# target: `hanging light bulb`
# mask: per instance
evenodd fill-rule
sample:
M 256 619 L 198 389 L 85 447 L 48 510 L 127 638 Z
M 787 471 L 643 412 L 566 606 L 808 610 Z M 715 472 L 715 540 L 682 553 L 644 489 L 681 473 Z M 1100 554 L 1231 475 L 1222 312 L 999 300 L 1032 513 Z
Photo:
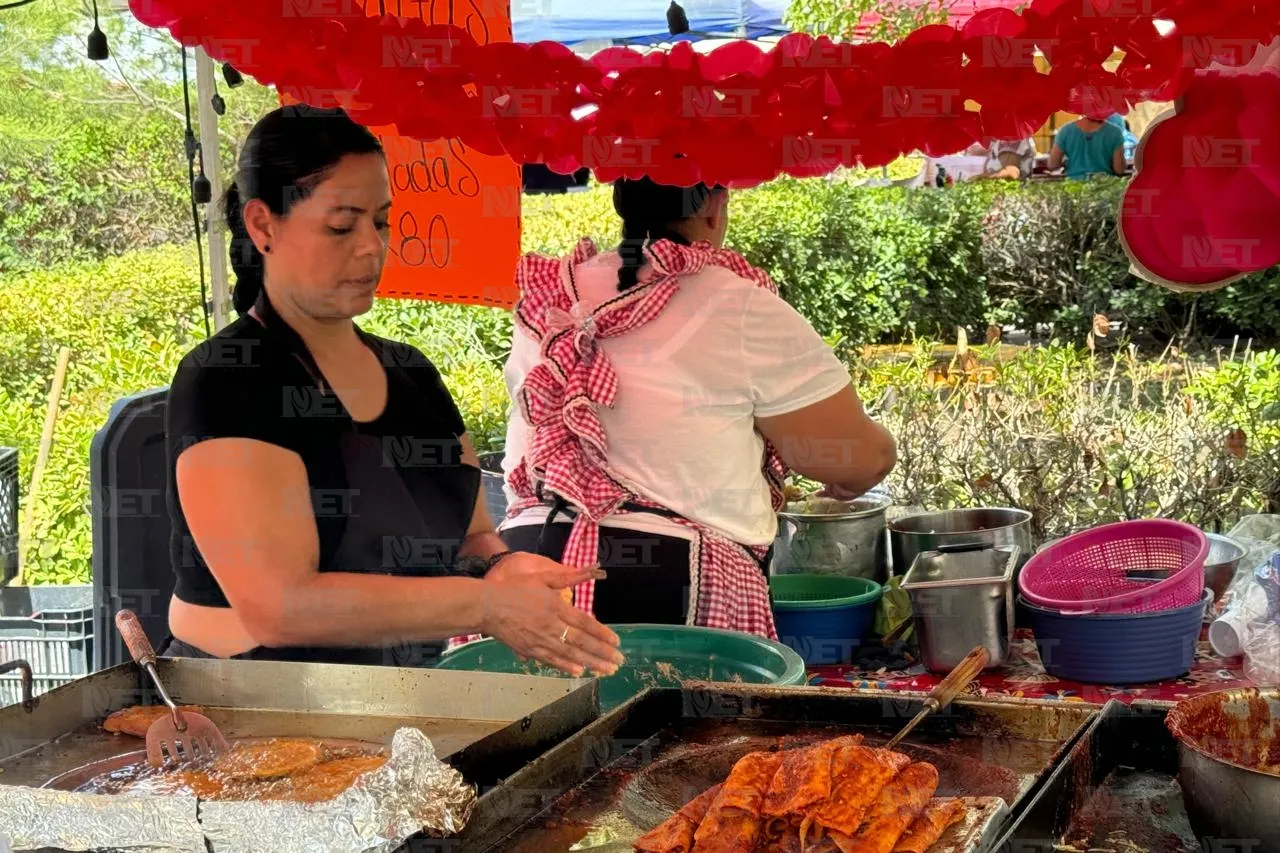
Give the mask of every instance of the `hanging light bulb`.
M 213 109 L 218 116 L 224 116 L 226 111 L 226 105 L 224 99 L 215 91 L 214 95 L 211 98 L 211 104 Z
M 673 36 L 680 35 L 688 32 L 690 28 L 689 21 L 684 9 L 674 0 L 672 0 L 667 10 L 666 14 L 669 33 Z
M 202 171 L 194 180 L 192 186 L 193 201 L 197 204 L 206 204 L 210 202 L 212 198 L 212 192 L 211 183 L 207 176 Z
M 241 73 L 229 63 L 224 63 L 222 67 L 222 71 L 225 82 L 231 88 L 235 88 L 243 84 L 243 78 Z
M 104 61 L 110 57 L 107 37 L 100 28 L 98 18 L 98 12 L 96 0 L 93 2 L 94 27 L 87 39 L 87 57 L 94 61 Z

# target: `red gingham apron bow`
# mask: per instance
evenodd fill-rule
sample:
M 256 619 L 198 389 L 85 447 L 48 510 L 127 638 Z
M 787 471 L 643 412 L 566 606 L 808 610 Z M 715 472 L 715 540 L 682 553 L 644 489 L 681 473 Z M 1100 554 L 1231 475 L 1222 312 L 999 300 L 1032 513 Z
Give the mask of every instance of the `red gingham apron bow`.
M 527 374 L 516 400 L 530 428 L 530 446 L 507 480 L 519 499 L 510 509 L 509 516 L 543 503 L 544 491 L 562 497 L 577 513 L 561 561 L 573 567 L 592 567 L 598 562 L 599 524 L 607 516 L 624 513 L 623 504 L 657 507 L 630 492 L 608 470 L 608 439 L 597 414 L 600 407 L 613 408 L 618 390 L 618 375 L 598 341 L 627 333 L 657 318 L 679 289 L 681 277 L 717 265 L 776 293 L 769 276 L 732 251 L 715 249 L 705 242 L 686 247 L 664 239 L 645 249 L 650 272 L 643 281 L 590 310 L 581 301 L 574 280 L 575 269 L 598 253 L 589 237 L 563 260 L 530 254 L 521 259 L 516 275 L 522 296 L 515 309 L 516 322 L 540 343 L 541 362 Z M 755 633 L 776 638 L 766 581 L 759 565 L 768 549 L 741 545 L 706 527 L 678 517 L 675 522 L 694 530 L 697 571 L 692 572 L 690 623 Z M 775 511 L 783 504 L 782 482 L 787 472 L 774 448 L 767 441 L 762 468 L 770 487 Z M 575 590 L 575 606 L 590 612 L 594 597 L 594 581 L 586 581 Z

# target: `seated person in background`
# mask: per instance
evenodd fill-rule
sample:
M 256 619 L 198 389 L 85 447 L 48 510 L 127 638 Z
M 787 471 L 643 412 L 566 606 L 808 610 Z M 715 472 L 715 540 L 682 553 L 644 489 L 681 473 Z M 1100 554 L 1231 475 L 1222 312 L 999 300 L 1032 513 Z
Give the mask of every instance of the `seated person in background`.
M 988 147 L 988 158 L 981 178 L 990 179 L 1025 180 L 1032 174 L 1037 154 L 1034 142 L 1030 137 L 1019 140 L 992 140 Z
M 1056 132 L 1048 166 L 1051 171 L 1060 168 L 1065 160 L 1067 178 L 1072 179 L 1084 179 L 1097 175 L 1124 175 L 1126 167 L 1123 130 L 1108 122 L 1109 115 L 1085 116 L 1066 125 Z

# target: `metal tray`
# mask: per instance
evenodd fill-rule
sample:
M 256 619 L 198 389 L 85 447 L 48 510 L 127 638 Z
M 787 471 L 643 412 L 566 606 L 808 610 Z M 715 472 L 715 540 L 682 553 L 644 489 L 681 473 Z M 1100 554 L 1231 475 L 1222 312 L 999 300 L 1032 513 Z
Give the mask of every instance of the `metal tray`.
M 1098 721 L 1073 747 L 1001 842 L 1001 853 L 1204 853 L 1192 829 L 1176 778 L 1178 767 L 1176 743 L 1165 727 L 1166 706 L 1126 706 L 1113 701 L 1104 707 Z M 1220 853 L 1245 853 L 1246 848 L 1225 846 Z
M 724 777 L 740 755 L 781 742 L 800 744 L 854 731 L 864 733 L 869 744 L 884 743 L 920 709 L 923 697 L 876 691 L 720 685 L 687 685 L 682 689 L 652 689 L 610 712 L 481 797 L 467 830 L 459 838 L 413 846 L 413 852 L 483 853 L 563 853 L 572 850 L 624 853 L 638 835 L 665 819 L 687 800 Z M 928 718 L 898 749 L 936 765 L 941 775 L 939 794 L 983 798 L 957 845 L 936 850 L 991 851 L 1021 805 L 1035 794 L 1065 751 L 1096 719 L 1097 707 L 1058 702 L 961 700 L 939 715 Z
M 598 689 L 595 681 L 538 678 L 520 675 L 276 662 L 162 658 L 157 662 L 162 678 L 176 702 L 205 706 L 209 716 L 230 739 L 291 735 L 389 745 L 393 732 L 402 727 L 417 727 L 431 739 L 439 755 L 483 791 L 489 789 L 599 716 Z M 131 662 L 83 678 L 38 697 L 30 713 L 18 704 L 0 709 L 0 785 L 43 786 L 56 777 L 140 749 L 140 739 L 103 732 L 99 724 L 110 712 L 135 704 L 159 704 L 159 699 Z

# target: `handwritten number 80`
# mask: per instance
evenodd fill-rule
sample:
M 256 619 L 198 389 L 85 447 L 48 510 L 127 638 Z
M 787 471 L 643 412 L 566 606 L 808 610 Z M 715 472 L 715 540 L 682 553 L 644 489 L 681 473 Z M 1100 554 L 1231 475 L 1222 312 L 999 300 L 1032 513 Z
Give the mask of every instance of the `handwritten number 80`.
M 429 222 L 425 242 L 422 238 L 416 218 L 411 211 L 404 211 L 399 220 L 400 243 L 397 253 L 403 263 L 416 268 L 428 262 L 437 269 L 442 269 L 448 265 L 451 252 L 451 245 L 448 224 L 442 214 L 435 214 Z

